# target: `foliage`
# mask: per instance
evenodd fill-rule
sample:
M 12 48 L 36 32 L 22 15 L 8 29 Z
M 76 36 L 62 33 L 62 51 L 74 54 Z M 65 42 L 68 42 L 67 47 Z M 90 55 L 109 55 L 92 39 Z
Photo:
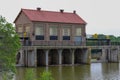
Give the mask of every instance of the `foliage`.
M 48 71 L 44 71 L 41 75 L 41 77 L 37 79 L 35 76 L 34 71 L 33 69 L 27 69 L 26 71 L 24 80 L 54 80 L 52 77 L 51 72 Z
M 40 79 L 38 80 L 54 80 L 52 77 L 51 73 L 48 71 L 44 71 L 42 74 Z
M 1 16 L 0 17 L 0 61 L 1 71 L 3 72 L 4 76 L 6 75 L 7 76 L 6 72 L 7 74 L 8 72 L 11 73 L 15 73 L 16 70 L 15 69 L 16 57 L 17 53 L 20 48 L 20 43 L 19 38 L 15 31 L 15 29 L 12 24 L 7 22 L 6 19 Z
M 92 46 L 97 45 L 109 45 L 107 44 L 116 45 L 120 45 L 120 36 L 117 37 L 113 35 L 109 35 L 99 34 L 94 34 L 89 38 L 88 37 L 87 41 L 86 45 Z M 110 43 L 108 42 L 106 42 L 107 39 L 109 41 L 110 39 Z M 102 40 L 103 40 L 103 41 L 102 42 Z
M 25 80 L 35 80 L 35 76 L 34 71 L 33 69 L 27 69 L 25 76 Z
M 117 37 L 113 35 L 109 35 L 101 34 L 97 34 L 97 40 L 98 39 L 109 39 L 114 42 L 115 41 L 116 42 L 120 42 L 120 36 Z M 96 38 L 95 38 L 96 34 L 93 34 L 89 39 L 96 39 Z

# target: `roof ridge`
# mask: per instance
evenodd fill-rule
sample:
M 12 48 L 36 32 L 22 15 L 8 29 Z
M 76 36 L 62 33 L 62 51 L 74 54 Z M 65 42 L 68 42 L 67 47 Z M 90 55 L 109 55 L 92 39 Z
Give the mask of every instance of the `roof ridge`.
M 55 11 L 43 10 L 39 10 L 45 12 L 50 12 L 61 13 L 60 11 Z M 34 11 L 38 11 L 35 9 L 27 9 L 21 8 L 21 10 L 25 10 Z M 75 14 L 77 13 L 69 12 L 63 12 L 62 14 L 66 13 L 71 14 Z

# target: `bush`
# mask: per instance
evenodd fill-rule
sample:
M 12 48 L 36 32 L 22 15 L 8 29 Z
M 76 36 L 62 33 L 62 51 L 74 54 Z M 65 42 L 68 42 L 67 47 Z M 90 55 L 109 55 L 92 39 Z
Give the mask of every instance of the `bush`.
M 38 80 L 54 80 L 52 77 L 51 72 L 47 71 L 44 71 L 42 74 L 40 79 Z
M 27 69 L 25 76 L 25 80 L 35 80 L 35 75 L 33 69 Z

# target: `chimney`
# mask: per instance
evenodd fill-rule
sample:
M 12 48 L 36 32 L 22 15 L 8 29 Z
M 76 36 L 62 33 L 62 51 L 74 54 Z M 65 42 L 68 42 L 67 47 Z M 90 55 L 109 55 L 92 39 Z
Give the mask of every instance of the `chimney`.
M 42 9 L 39 7 L 37 7 L 37 10 L 40 11 Z
M 74 10 L 73 13 L 76 14 L 76 10 Z
M 60 12 L 63 13 L 65 11 L 62 9 L 60 9 Z

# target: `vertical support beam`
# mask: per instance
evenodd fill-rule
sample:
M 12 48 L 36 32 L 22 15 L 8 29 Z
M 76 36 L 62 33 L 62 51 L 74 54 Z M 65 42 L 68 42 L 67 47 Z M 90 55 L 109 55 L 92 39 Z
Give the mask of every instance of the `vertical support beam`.
M 34 66 L 37 67 L 37 48 L 34 48 Z
M 108 48 L 108 54 L 107 52 L 108 56 L 107 54 L 108 58 L 108 62 L 112 61 L 111 60 L 111 48 Z
M 60 49 L 58 50 L 59 58 L 59 65 L 63 64 L 62 63 L 62 51 L 64 50 Z
M 113 62 L 119 62 L 119 57 L 118 53 L 119 55 L 119 51 L 118 47 L 115 47 L 115 46 L 111 48 L 111 53 L 110 57 L 111 55 L 110 61 Z
M 21 66 L 25 65 L 24 64 L 23 52 L 23 49 L 22 49 L 18 52 L 20 52 L 20 56 L 19 63 L 17 63 Z
M 117 49 L 117 61 L 119 64 L 119 51 L 120 51 L 118 46 Z
M 49 50 L 47 50 L 49 49 L 45 50 L 45 65 L 48 66 L 49 64 Z
M 116 45 L 115 49 L 114 49 L 112 54 L 113 58 L 113 62 L 119 62 L 118 53 L 119 55 L 119 49 Z
M 85 64 L 91 64 L 91 48 L 83 48 L 82 51 L 81 58 L 81 62 Z
M 88 48 L 88 52 L 87 63 L 90 64 L 91 64 L 91 48 Z
M 120 62 L 120 47 L 118 47 L 118 62 Z
M 106 49 L 104 48 L 102 48 L 102 57 L 101 58 L 102 62 L 106 62 Z

